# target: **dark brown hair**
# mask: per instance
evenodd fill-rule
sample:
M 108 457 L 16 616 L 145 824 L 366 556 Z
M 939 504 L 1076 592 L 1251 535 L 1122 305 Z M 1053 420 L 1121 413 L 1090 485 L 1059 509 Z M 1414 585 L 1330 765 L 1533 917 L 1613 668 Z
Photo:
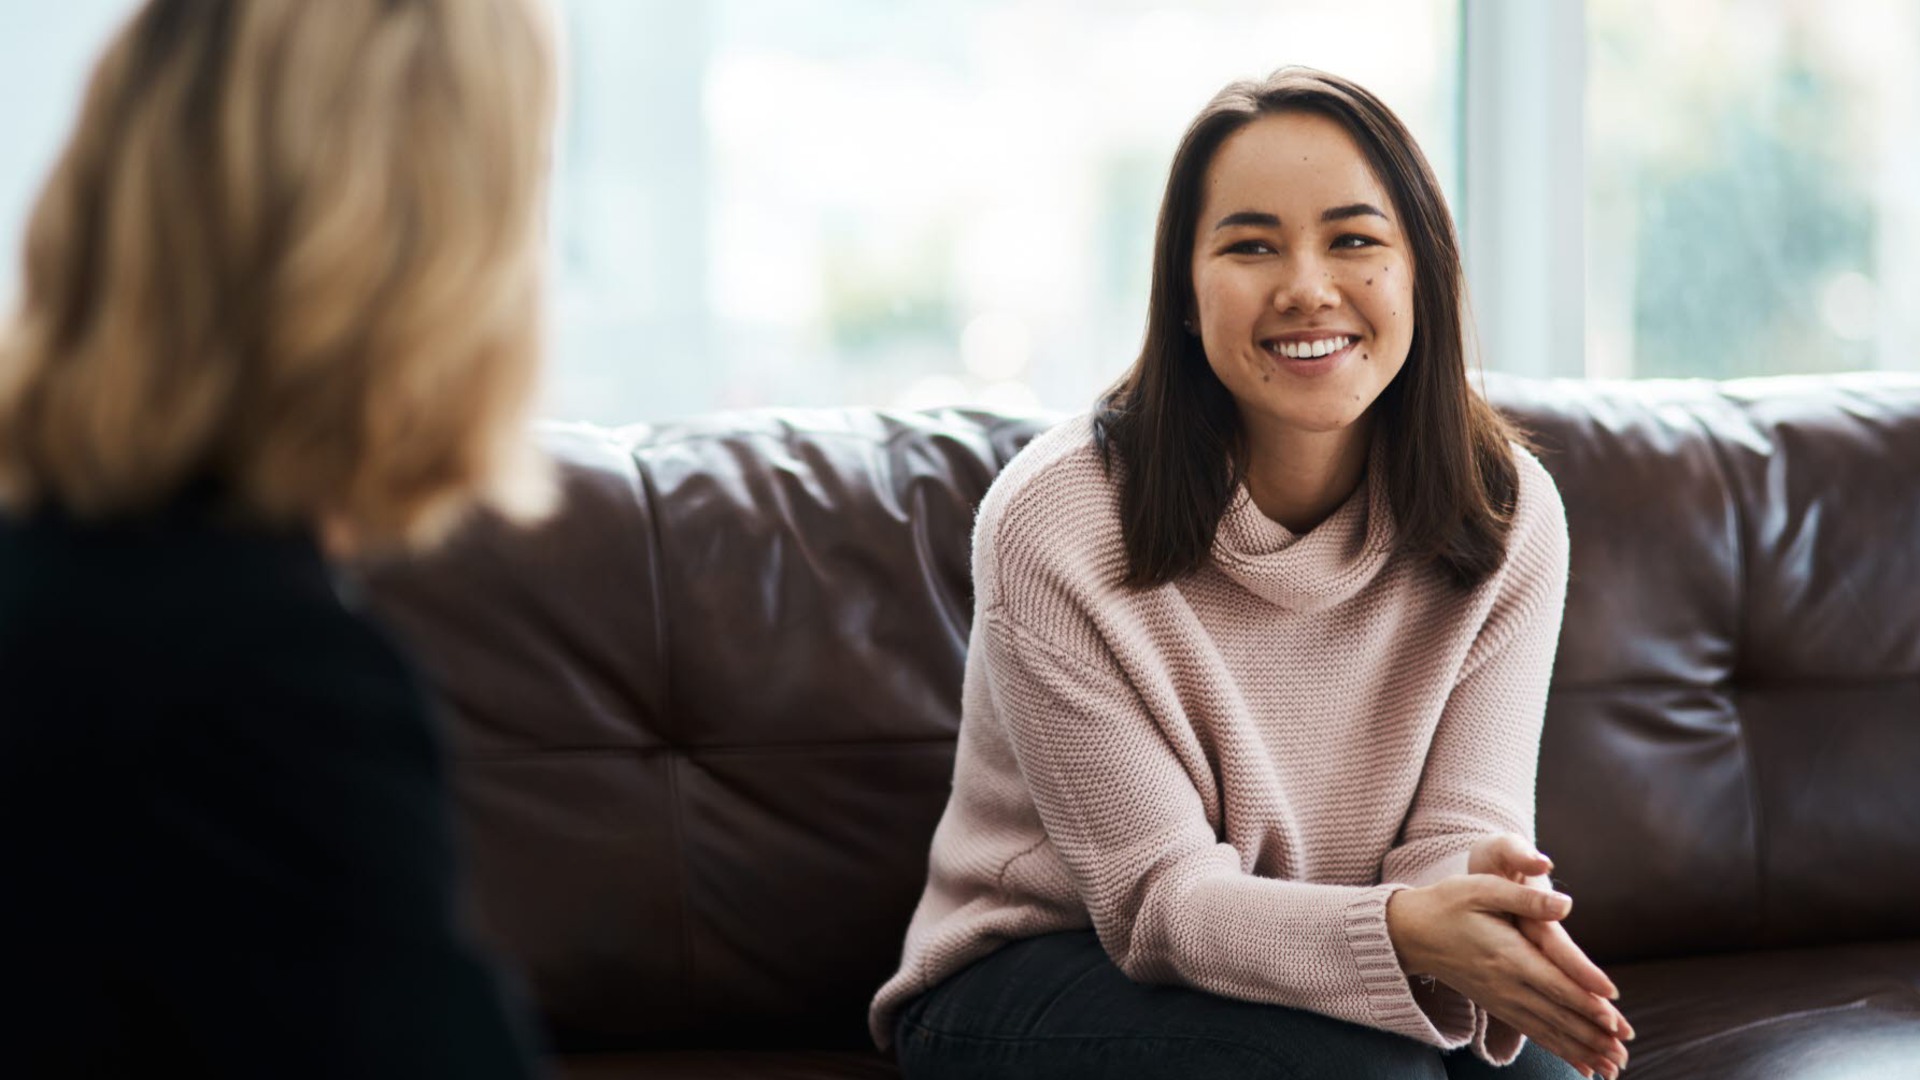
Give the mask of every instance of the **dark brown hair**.
M 1333 119 L 1352 135 L 1390 195 L 1409 242 L 1413 266 L 1414 330 L 1406 363 L 1372 406 L 1377 437 L 1385 438 L 1386 482 L 1401 549 L 1432 561 L 1454 582 L 1466 588 L 1484 580 L 1502 561 L 1517 490 L 1517 470 L 1508 443 L 1520 433 L 1469 387 L 1463 277 L 1456 238 L 1441 189 L 1427 161 L 1400 120 L 1372 94 L 1350 81 L 1312 69 L 1289 66 L 1260 81 L 1238 81 L 1222 89 L 1192 122 L 1177 148 L 1158 220 L 1145 342 L 1135 363 L 1096 405 L 1093 431 L 1108 468 L 1121 468 L 1121 511 L 1130 585 L 1153 586 L 1181 577 L 1207 562 L 1220 519 L 1245 472 L 1243 434 L 1234 399 L 1210 368 L 1199 339 L 1183 327 L 1194 296 L 1191 262 L 1206 172 L 1223 141 L 1255 119 L 1276 113 L 1305 112 Z

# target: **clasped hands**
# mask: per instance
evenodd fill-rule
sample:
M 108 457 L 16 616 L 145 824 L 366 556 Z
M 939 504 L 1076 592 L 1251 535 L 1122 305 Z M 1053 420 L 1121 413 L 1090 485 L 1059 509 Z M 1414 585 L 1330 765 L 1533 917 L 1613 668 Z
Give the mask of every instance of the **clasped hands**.
M 1635 1036 L 1632 1028 L 1611 1002 L 1619 996 L 1613 983 L 1572 940 L 1561 923 L 1571 910 L 1572 898 L 1551 889 L 1549 860 L 1516 833 L 1483 838 L 1470 850 L 1467 872 L 1428 886 L 1397 891 L 1388 899 L 1388 928 L 1406 973 L 1436 978 L 1588 1075 L 1616 1080 L 1627 1061 L 1625 1042 Z

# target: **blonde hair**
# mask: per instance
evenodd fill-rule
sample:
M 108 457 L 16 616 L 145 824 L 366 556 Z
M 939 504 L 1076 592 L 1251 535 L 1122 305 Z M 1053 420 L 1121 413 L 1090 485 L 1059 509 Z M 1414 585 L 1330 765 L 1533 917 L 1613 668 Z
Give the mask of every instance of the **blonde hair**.
M 115 37 L 94 72 L 75 132 L 41 194 L 28 227 L 20 305 L 0 340 L 0 500 L 18 510 L 49 504 L 90 520 L 139 514 L 209 482 L 247 516 L 277 522 L 342 521 L 363 545 L 431 542 L 477 499 L 524 521 L 551 503 L 551 480 L 524 432 L 542 343 L 543 206 L 556 92 L 551 22 L 539 0 L 149 0 Z

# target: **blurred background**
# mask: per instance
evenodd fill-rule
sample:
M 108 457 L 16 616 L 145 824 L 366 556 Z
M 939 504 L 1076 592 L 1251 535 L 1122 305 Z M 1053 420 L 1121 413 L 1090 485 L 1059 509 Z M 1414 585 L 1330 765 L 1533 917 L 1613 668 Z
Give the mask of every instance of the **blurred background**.
M 1464 242 L 1486 368 L 1564 377 L 1715 377 L 1920 365 L 1920 0 L 815 0 L 555 0 L 568 31 L 568 99 L 555 188 L 552 352 L 543 413 L 615 424 L 746 405 L 978 405 L 1081 409 L 1130 362 L 1141 338 L 1155 213 L 1173 148 L 1187 121 L 1226 80 L 1297 62 L 1344 74 L 1377 91 L 1411 126 L 1443 181 Z M 0 292 L 15 288 L 22 222 L 69 124 L 93 56 L 132 0 L 0 1 Z

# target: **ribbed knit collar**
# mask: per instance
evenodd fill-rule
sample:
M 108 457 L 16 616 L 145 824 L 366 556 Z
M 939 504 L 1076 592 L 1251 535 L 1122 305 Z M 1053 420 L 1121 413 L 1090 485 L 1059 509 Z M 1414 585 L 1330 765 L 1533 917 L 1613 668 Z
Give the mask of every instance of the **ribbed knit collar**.
M 1297 535 L 1260 511 L 1243 481 L 1233 494 L 1216 533 L 1212 557 L 1221 571 L 1254 594 L 1285 609 L 1306 612 L 1325 610 L 1355 595 L 1375 577 L 1390 557 L 1394 546 L 1393 517 L 1385 477 L 1384 439 L 1374 438 L 1360 484 L 1330 516 L 1305 533 Z

